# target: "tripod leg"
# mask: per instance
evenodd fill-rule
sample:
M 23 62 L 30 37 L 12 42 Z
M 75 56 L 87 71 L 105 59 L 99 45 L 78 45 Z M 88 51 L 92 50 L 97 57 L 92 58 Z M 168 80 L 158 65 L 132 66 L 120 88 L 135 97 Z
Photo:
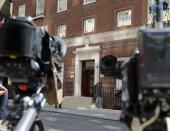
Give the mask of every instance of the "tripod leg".
M 35 120 L 30 130 L 31 131 L 35 131 L 35 129 L 39 129 L 38 130 L 39 131 L 45 131 L 44 128 L 43 124 L 41 120 Z M 37 131 L 37 130 L 36 130 L 36 131 Z

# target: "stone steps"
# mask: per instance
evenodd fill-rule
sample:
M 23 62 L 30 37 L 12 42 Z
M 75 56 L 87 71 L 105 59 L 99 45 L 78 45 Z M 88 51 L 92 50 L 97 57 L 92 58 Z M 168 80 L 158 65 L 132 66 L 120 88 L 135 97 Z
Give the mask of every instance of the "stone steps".
M 71 96 L 67 96 L 63 98 L 62 106 L 64 107 L 68 107 L 81 108 L 92 108 L 92 97 L 81 97 Z

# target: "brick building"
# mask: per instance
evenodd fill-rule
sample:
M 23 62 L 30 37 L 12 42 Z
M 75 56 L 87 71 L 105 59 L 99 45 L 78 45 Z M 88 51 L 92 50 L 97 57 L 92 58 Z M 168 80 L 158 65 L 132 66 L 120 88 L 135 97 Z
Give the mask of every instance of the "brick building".
M 125 59 L 133 54 L 136 47 L 137 41 L 137 32 L 140 28 L 144 27 L 147 23 L 148 5 L 148 0 L 15 0 L 13 7 L 13 15 L 26 16 L 32 16 L 36 24 L 44 29 L 48 30 L 50 34 L 55 36 L 57 35 L 63 37 L 68 47 L 66 56 L 62 60 L 63 70 L 60 75 L 64 85 L 64 95 L 67 96 L 71 95 L 78 96 L 93 96 L 92 88 L 96 83 L 101 82 L 105 84 L 114 84 L 119 85 L 117 80 L 111 78 L 105 77 L 100 73 L 99 65 L 100 59 L 104 56 L 108 54 L 114 55 L 120 59 Z

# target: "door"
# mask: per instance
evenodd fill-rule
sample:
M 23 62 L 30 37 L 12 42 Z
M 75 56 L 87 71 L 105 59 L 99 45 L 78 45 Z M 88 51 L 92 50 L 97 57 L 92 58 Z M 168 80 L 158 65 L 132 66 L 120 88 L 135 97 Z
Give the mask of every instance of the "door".
M 82 76 L 82 86 L 81 95 L 83 96 L 92 97 L 93 95 L 94 81 L 94 61 L 85 61 L 84 63 L 83 61 Z
M 93 96 L 93 92 L 94 80 L 94 70 L 83 70 L 82 75 L 82 96 L 92 97 Z

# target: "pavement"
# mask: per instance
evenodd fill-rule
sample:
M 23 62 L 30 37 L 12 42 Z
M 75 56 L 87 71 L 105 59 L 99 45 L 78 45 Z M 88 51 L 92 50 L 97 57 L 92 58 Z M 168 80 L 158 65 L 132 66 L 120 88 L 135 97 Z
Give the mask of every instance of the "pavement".
M 93 105 L 89 108 L 85 108 L 80 106 L 76 107 L 62 106 L 62 108 L 55 108 L 55 105 L 51 106 L 47 104 L 45 104 L 45 106 L 40 110 L 43 111 L 49 112 L 60 113 L 74 115 L 82 116 L 86 117 L 90 117 L 94 118 L 110 120 L 119 121 L 120 112 L 122 111 L 119 110 L 107 109 L 97 108 Z M 7 127 L 5 125 L 4 127 L 0 127 L 0 131 L 7 131 Z
M 62 107 L 61 109 L 57 108 L 56 108 L 53 106 L 46 105 L 46 106 L 42 108 L 42 111 L 44 111 L 58 113 L 62 113 L 66 114 L 82 116 L 95 118 L 100 119 L 104 119 L 108 120 L 119 121 L 120 115 L 121 110 L 120 112 L 120 110 L 106 109 L 96 108 L 92 107 L 94 108 L 90 108 L 74 107 L 76 108 L 68 107 Z M 139 119 L 135 117 L 132 122 L 132 131 L 138 131 L 140 126 L 141 126 L 139 122 Z
M 60 109 L 61 108 L 56 108 L 53 106 L 46 105 L 46 106 L 42 108 L 42 111 L 46 111 L 51 112 L 61 113 L 73 115 L 77 115 L 81 116 L 90 117 L 104 119 L 110 120 L 114 120 L 118 121 L 119 119 L 120 114 L 120 110 L 105 109 L 97 108 L 92 108 L 88 109 L 90 108 L 74 107 L 76 108 L 68 107 L 63 107 Z
M 97 108 L 94 107 L 89 109 L 90 108 L 76 107 L 75 108 L 63 106 L 62 108 L 55 108 L 54 106 L 50 106 L 46 104 L 45 107 L 42 108 L 41 111 L 51 112 L 58 113 L 62 113 L 66 114 L 75 115 L 89 117 L 101 119 L 111 120 L 118 121 L 119 119 L 120 114 L 120 110 L 105 109 Z M 0 127 L 0 131 L 7 131 L 7 127 L 5 125 L 4 127 Z

